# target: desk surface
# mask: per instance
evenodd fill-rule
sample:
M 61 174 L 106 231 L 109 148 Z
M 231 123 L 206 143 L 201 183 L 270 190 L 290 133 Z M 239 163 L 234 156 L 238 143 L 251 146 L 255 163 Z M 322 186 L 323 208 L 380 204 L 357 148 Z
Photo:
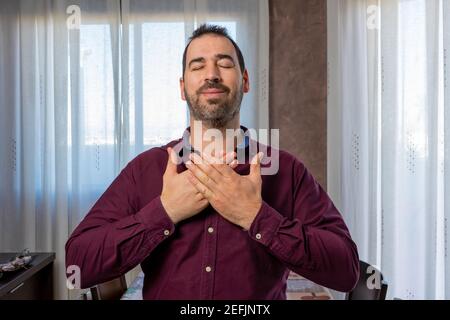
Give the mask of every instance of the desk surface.
M 328 300 L 333 299 L 328 289 L 292 272 L 291 272 L 288 280 L 287 287 L 287 300 Z M 131 284 L 121 299 L 124 300 L 142 300 L 142 292 L 144 276 L 143 272 L 140 272 L 136 278 Z
M 12 272 L 4 272 L 2 278 L 0 278 L 0 296 L 4 295 L 31 277 L 39 271 L 54 261 L 55 257 L 55 253 L 30 253 L 33 259 L 27 269 L 23 269 Z M 14 252 L 10 253 L 0 253 L 0 263 L 6 263 L 19 254 L 20 253 Z

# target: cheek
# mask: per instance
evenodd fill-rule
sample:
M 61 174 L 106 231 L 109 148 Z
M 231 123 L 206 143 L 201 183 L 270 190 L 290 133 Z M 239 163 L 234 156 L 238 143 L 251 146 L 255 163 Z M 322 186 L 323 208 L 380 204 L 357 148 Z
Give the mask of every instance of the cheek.
M 225 86 L 226 85 L 234 92 L 238 91 L 241 87 L 243 82 L 242 81 L 240 78 L 233 74 L 234 75 L 230 75 L 226 80 Z
M 185 83 L 185 91 L 190 95 L 196 94 L 196 91 L 200 88 L 202 84 L 197 84 L 198 80 L 197 82 L 195 79 L 189 78 L 191 79 L 185 79 L 187 80 Z
M 189 96 L 189 97 L 193 97 L 191 96 L 195 95 L 196 90 L 191 86 L 193 85 L 185 85 L 185 94 Z

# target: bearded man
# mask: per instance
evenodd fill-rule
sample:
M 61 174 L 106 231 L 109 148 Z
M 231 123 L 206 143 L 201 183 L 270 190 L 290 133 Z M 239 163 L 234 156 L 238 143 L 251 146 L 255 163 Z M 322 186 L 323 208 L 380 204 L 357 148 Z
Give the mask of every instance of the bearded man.
M 287 152 L 257 145 L 256 151 L 264 149 L 265 153 L 252 151 L 248 129 L 240 125 L 240 108 L 243 95 L 249 91 L 249 75 L 240 49 L 224 28 L 212 25 L 202 25 L 193 33 L 183 55 L 183 75 L 180 80 L 181 98 L 186 100 L 190 111 L 190 125 L 183 137 L 164 146 L 145 151 L 129 163 L 100 198 L 72 234 L 66 244 L 66 264 L 79 266 L 81 273 L 81 287 L 86 288 L 118 277 L 140 264 L 144 274 L 143 299 L 286 299 L 286 281 L 291 270 L 323 286 L 345 292 L 352 290 L 359 279 L 359 262 L 357 249 L 341 216 L 326 193 L 299 160 Z M 279 167 L 276 173 L 262 176 L 263 159 L 276 154 Z M 227 129 L 238 133 L 231 139 L 219 139 L 211 149 L 210 131 L 226 135 Z

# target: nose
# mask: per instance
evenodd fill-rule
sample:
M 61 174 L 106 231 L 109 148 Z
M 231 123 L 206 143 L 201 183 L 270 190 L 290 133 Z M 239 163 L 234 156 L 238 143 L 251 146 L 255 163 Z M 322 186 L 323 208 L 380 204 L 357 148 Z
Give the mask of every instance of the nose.
M 210 65 L 207 69 L 207 71 L 205 75 L 205 82 L 210 82 L 219 83 L 221 80 L 219 68 L 215 65 Z
M 220 81 L 220 80 L 217 76 L 216 78 L 209 79 L 205 79 L 205 82 L 210 83 L 208 84 L 219 83 Z

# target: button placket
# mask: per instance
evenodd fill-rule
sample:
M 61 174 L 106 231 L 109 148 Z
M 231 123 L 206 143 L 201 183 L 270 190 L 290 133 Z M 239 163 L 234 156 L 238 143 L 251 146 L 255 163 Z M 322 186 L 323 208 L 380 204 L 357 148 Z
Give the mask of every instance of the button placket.
M 202 263 L 202 274 L 201 279 L 202 283 L 201 286 L 202 290 L 201 294 L 204 299 L 213 299 L 213 293 L 215 274 L 215 266 L 217 251 L 217 232 L 218 214 L 213 210 L 209 216 L 205 219 L 204 228 L 204 238 L 205 244 L 204 248 L 205 252 Z

